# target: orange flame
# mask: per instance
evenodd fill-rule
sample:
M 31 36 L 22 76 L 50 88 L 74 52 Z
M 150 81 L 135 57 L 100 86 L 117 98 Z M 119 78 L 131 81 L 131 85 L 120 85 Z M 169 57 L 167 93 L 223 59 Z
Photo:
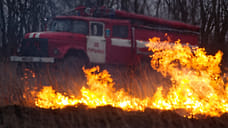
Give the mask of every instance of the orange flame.
M 92 108 L 94 108 L 98 106 L 110 105 L 114 107 L 119 107 L 125 110 L 143 110 L 149 105 L 144 105 L 140 99 L 129 95 L 123 89 L 119 90 L 114 89 L 113 86 L 114 84 L 110 74 L 109 74 L 107 70 L 103 70 L 102 72 L 99 72 L 100 68 L 97 66 L 90 69 L 83 69 L 87 77 L 87 84 L 90 88 L 82 87 L 81 90 L 81 96 L 77 97 L 77 98 L 73 96 L 67 96 L 57 92 L 50 86 L 45 86 L 40 92 L 36 93 L 31 93 L 36 95 L 35 105 L 42 108 L 50 108 L 54 109 L 58 108 L 62 108 L 66 106 L 73 105 L 77 106 L 77 104 L 82 103 L 87 105 Z
M 107 70 L 99 71 L 100 70 L 98 66 L 90 69 L 82 69 L 86 75 L 88 88 L 84 86 L 81 89 L 81 95 L 77 97 L 73 96 L 68 96 L 55 91 L 52 87 L 45 86 L 41 91 L 32 94 L 36 95 L 35 105 L 42 108 L 52 108 L 50 109 L 62 108 L 69 105 L 77 106 L 77 104 L 82 103 L 93 109 L 98 106 L 108 105 L 121 108 L 128 111 L 133 110 L 138 110 L 142 111 L 146 108 L 152 108 L 164 110 L 172 110 L 183 109 L 189 113 L 184 116 L 190 115 L 194 117 L 195 115 L 200 114 L 211 116 L 219 116 L 224 113 L 228 112 L 228 86 L 224 83 L 219 65 L 222 57 L 222 52 L 219 51 L 215 56 L 210 55 L 206 55 L 205 49 L 196 47 L 191 48 L 187 45 L 182 45 L 179 40 L 172 44 L 167 41 L 160 41 L 160 39 L 156 37 L 148 40 L 151 42 L 147 44 L 149 50 L 154 53 L 151 57 L 151 66 L 165 77 L 169 76 L 171 78 L 172 86 L 169 90 L 166 96 L 164 96 L 162 87 L 158 88 L 153 97 L 149 97 L 142 99 L 133 96 L 124 91 L 124 89 L 117 90 L 112 86 L 115 84 Z
M 187 45 L 181 45 L 180 40 L 176 41 L 174 45 L 172 45 L 166 41 L 161 42 L 159 38 L 152 38 L 147 46 L 150 48 L 148 49 L 155 53 L 151 56 L 151 66 L 156 70 L 162 73 L 163 76 L 170 76 L 172 82 L 172 86 L 169 90 L 167 96 L 163 96 L 161 92 L 162 88 L 159 89 L 155 95 L 156 96 L 155 100 L 158 108 L 165 109 L 176 109 L 180 108 L 185 109 L 191 113 L 192 115 L 201 114 L 213 116 L 218 116 L 228 111 L 228 98 L 227 85 L 225 85 L 222 77 L 221 76 L 221 71 L 219 66 L 222 58 L 223 53 L 221 51 L 217 52 L 215 56 L 210 55 L 206 55 L 205 49 L 196 47 L 191 48 Z

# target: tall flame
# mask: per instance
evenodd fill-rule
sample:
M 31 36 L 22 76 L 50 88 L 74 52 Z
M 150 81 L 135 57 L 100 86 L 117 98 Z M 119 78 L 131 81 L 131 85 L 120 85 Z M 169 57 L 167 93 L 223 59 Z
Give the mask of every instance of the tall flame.
M 151 57 L 151 66 L 156 70 L 162 73 L 163 76 L 169 76 L 172 82 L 172 86 L 169 90 L 167 96 L 163 96 L 161 92 L 162 88 L 160 88 L 157 92 L 155 100 L 158 108 L 167 109 L 175 109 L 180 108 L 185 109 L 191 113 L 192 115 L 201 114 L 209 115 L 213 116 L 217 116 L 228 111 L 228 86 L 224 84 L 223 78 L 221 76 L 220 64 L 222 57 L 223 53 L 221 51 L 217 52 L 215 56 L 207 55 L 204 48 L 193 47 L 191 48 L 187 45 L 180 44 L 180 40 L 176 41 L 174 45 L 169 43 L 166 41 L 160 41 L 160 39 L 156 37 L 148 40 L 151 42 L 147 45 L 152 52 L 154 53 Z
M 221 76 L 220 63 L 222 56 L 222 52 L 219 51 L 215 56 L 211 55 L 207 55 L 205 49 L 196 47 L 190 47 L 187 45 L 182 45 L 179 40 L 172 44 L 167 41 L 162 41 L 158 38 L 154 37 L 155 38 L 149 39 L 150 43 L 146 44 L 153 53 L 151 56 L 151 66 L 165 77 L 170 77 L 172 84 L 172 86 L 166 95 L 163 94 L 163 88 L 159 87 L 153 96 L 142 99 L 132 96 L 123 89 L 117 90 L 113 87 L 114 83 L 110 75 L 106 69 L 101 72 L 99 66 L 88 69 L 82 68 L 87 78 L 87 83 L 88 87 L 83 86 L 80 91 L 81 92 L 80 96 L 68 96 L 55 91 L 51 86 L 45 86 L 41 91 L 31 93 L 36 96 L 35 105 L 42 108 L 52 108 L 50 109 L 62 108 L 69 105 L 77 106 L 77 104 L 81 103 L 85 104 L 89 107 L 94 108 L 98 106 L 108 105 L 121 108 L 128 111 L 133 110 L 138 110 L 142 111 L 146 108 L 152 108 L 164 110 L 173 110 L 182 109 L 192 116 L 199 114 L 214 116 L 219 116 L 224 113 L 228 112 L 228 86 L 224 82 Z

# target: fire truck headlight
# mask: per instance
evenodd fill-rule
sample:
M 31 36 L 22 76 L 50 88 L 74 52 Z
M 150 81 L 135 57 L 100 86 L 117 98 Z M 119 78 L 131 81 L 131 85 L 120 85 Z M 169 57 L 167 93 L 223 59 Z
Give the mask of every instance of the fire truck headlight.
M 58 55 L 60 53 L 58 49 L 56 47 L 53 51 L 54 55 Z

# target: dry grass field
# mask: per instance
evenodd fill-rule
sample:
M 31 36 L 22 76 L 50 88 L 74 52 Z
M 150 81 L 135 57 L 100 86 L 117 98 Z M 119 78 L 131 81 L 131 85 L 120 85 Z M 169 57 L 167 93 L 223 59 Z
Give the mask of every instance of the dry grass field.
M 224 114 L 220 117 L 204 117 L 200 119 L 189 119 L 179 115 L 173 111 L 166 111 L 147 109 L 143 112 L 137 111 L 128 112 L 120 109 L 109 106 L 99 107 L 95 109 L 90 109 L 83 105 L 76 108 L 71 106 L 63 109 L 57 109 L 55 110 L 38 108 L 23 98 L 23 95 L 25 88 L 40 87 L 44 84 L 50 84 L 59 91 L 68 92 L 66 93 L 77 95 L 79 89 L 86 83 L 83 76 L 76 80 L 74 76 L 69 76 L 65 79 L 66 74 L 60 74 L 55 72 L 49 73 L 45 71 L 41 73 L 43 77 L 28 79 L 22 79 L 16 75 L 16 64 L 12 63 L 0 63 L 0 128 L 66 128 L 131 128 L 205 128 L 228 128 L 228 114 Z M 114 88 L 125 88 L 130 93 L 139 97 L 149 96 L 152 95 L 156 86 L 163 84 L 169 85 L 169 81 L 157 74 L 152 77 L 148 77 L 148 72 L 143 72 L 139 74 L 134 74 L 134 78 L 128 73 L 126 74 L 117 72 L 112 72 L 116 87 Z M 111 67 L 103 67 L 107 69 Z

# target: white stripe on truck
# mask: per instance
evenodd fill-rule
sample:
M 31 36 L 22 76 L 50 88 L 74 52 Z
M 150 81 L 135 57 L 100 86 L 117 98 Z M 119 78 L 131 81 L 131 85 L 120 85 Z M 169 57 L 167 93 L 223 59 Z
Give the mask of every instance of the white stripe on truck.
M 35 36 L 35 38 L 39 38 L 40 37 L 40 33 L 37 33 Z
M 150 43 L 147 41 L 142 41 L 136 40 L 136 47 L 139 48 L 147 48 L 146 44 Z
M 36 33 L 30 33 L 29 36 L 29 38 L 33 38 L 33 35 Z
M 113 46 L 126 47 L 131 47 L 131 40 L 125 39 L 120 39 L 113 38 L 111 39 L 111 43 Z

